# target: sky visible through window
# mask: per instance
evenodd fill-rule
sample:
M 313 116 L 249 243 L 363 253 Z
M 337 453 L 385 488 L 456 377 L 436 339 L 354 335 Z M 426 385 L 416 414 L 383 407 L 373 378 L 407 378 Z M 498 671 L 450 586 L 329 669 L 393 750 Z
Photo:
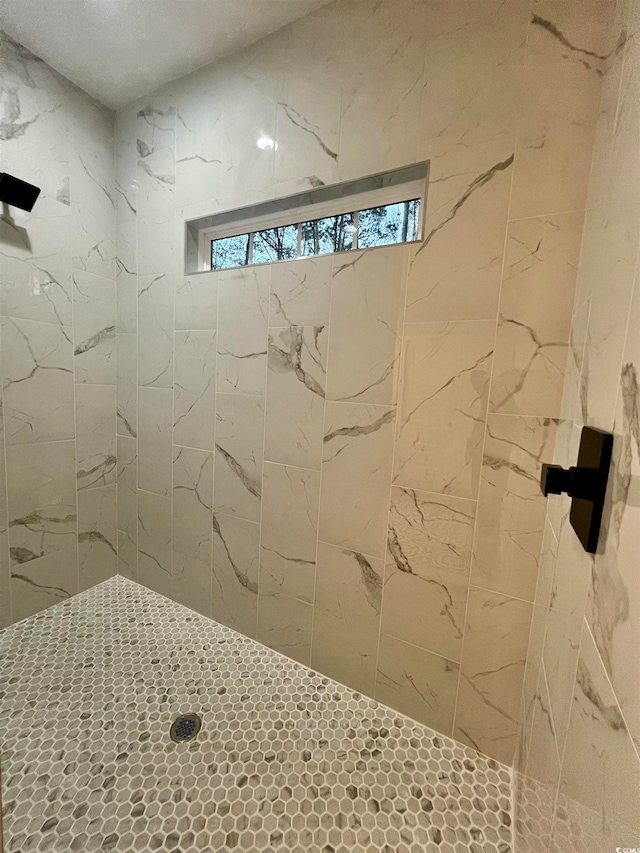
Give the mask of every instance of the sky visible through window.
M 412 200 L 366 209 L 354 213 L 342 214 L 254 232 L 213 240 L 211 244 L 211 269 L 218 270 L 310 256 L 402 243 L 416 240 L 418 236 L 421 199 Z

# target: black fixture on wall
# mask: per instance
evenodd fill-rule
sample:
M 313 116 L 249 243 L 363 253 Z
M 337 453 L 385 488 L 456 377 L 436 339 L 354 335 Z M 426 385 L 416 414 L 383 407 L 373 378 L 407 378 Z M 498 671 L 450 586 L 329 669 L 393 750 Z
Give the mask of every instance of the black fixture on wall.
M 0 202 L 16 207 L 29 212 L 32 210 L 39 195 L 41 190 L 37 187 L 22 180 L 6 173 L 0 171 Z
M 596 553 L 603 512 L 613 445 L 613 435 L 591 427 L 584 427 L 582 431 L 577 466 L 564 469 L 558 465 L 546 464 L 542 465 L 541 486 L 544 495 L 565 493 L 572 498 L 570 522 L 585 550 L 590 553 Z

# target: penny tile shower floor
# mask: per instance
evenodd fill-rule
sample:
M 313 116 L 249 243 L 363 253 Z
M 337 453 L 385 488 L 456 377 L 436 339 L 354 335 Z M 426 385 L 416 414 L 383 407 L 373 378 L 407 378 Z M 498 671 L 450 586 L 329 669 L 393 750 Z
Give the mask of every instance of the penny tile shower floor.
M 123 851 L 290 851 L 416 853 L 511 852 L 510 770 L 248 639 L 125 579 L 115 578 L 0 633 L 0 719 L 6 851 Z M 178 745 L 169 739 L 170 724 L 179 713 L 198 712 L 204 721 L 196 740 Z

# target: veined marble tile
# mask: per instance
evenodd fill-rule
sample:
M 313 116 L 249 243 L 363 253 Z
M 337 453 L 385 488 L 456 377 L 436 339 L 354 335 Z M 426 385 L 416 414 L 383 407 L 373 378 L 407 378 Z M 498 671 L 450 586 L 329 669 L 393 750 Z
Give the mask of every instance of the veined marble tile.
M 168 496 L 171 488 L 172 445 L 172 423 L 173 397 L 171 389 L 149 388 L 138 388 L 138 488 L 164 496 Z
M 490 1 L 482 4 L 466 3 L 455 6 L 444 3 L 429 7 L 426 18 L 425 66 L 418 146 L 418 157 L 437 163 L 446 157 L 454 168 L 449 171 L 450 180 L 454 173 L 481 174 L 492 164 L 513 155 L 522 81 L 522 69 L 529 17 L 529 3 L 525 0 Z
M 214 425 L 216 369 L 216 333 L 212 331 L 196 331 L 176 331 L 174 338 L 174 403 L 173 440 L 175 444 L 212 451 L 214 446 Z
M 174 311 L 174 287 L 172 275 L 166 274 L 138 277 L 138 385 L 169 388 L 173 385 L 173 333 Z
M 638 205 L 605 212 L 594 230 L 585 233 L 585 242 L 597 241 L 600 251 L 594 276 L 590 315 L 583 361 L 581 382 L 582 406 L 585 422 L 611 432 L 613 429 L 620 378 L 620 364 L 623 357 L 627 326 L 633 291 L 633 284 L 636 274 L 637 248 L 640 237 L 640 218 Z M 585 262 L 583 253 L 581 268 Z M 593 263 L 590 256 L 587 263 Z
M 77 520 L 75 470 L 75 450 L 73 441 L 11 446 L 7 447 L 7 484 L 10 554 L 12 566 L 26 563 L 59 551 L 75 550 Z
M 78 556 L 79 586 L 80 590 L 86 589 L 116 575 L 118 571 L 117 550 L 117 509 L 116 484 L 78 492 Z
M 277 596 L 280 592 L 312 604 L 315 585 L 318 511 L 319 507 L 320 472 L 265 462 L 263 476 L 263 500 L 261 525 L 260 595 Z M 278 607 L 277 602 L 271 602 L 273 615 Z
M 454 730 L 454 736 L 461 741 L 504 763 L 511 763 L 514 753 L 519 716 L 520 702 L 533 605 L 471 586 L 465 628 L 465 640 Z
M 405 165 L 414 161 L 418 141 L 424 58 L 424 30 L 419 8 L 412 2 L 401 2 L 392 8 L 385 4 L 374 7 L 355 6 L 351 16 L 345 16 L 341 35 L 343 88 L 339 154 L 339 176 L 343 180 Z
M 472 584 L 529 601 L 534 600 L 547 506 L 540 489 L 540 474 L 542 463 L 552 458 L 556 432 L 556 422 L 551 419 L 489 415 L 484 450 L 472 575 Z
M 560 789 L 562 794 L 581 803 L 599 813 L 604 821 L 620 822 L 640 832 L 640 813 L 637 806 L 640 794 L 640 760 L 588 628 L 584 623 L 568 734 L 566 744 Z
M 241 270 L 225 271 L 218 275 L 218 390 L 229 393 L 260 395 L 265 393 L 267 354 L 267 326 L 271 265 L 266 265 Z
M 382 632 L 459 662 L 461 655 L 476 507 L 474 502 L 413 490 L 393 487 L 391 498 L 382 618 Z
M 424 216 L 424 240 L 420 243 L 410 247 L 405 319 L 409 322 L 494 319 L 497 311 L 504 246 L 505 219 L 507 215 L 514 155 L 500 153 L 474 170 L 461 170 L 455 159 L 444 157 L 430 165 L 428 196 Z
M 76 382 L 109 385 L 116 383 L 116 287 L 114 279 L 106 279 L 89 273 L 76 270 L 73 274 L 74 364 Z
M 135 439 L 118 435 L 117 440 L 117 526 L 119 530 L 129 535 L 134 543 L 137 542 L 137 446 Z
M 274 264 L 271 269 L 271 285 L 269 323 L 269 327 L 308 326 L 324 326 L 328 325 L 331 286 L 334 258 L 330 256 L 318 256 Z
M 137 532 L 135 542 L 125 531 L 117 530 L 118 554 L 118 574 L 131 580 L 137 580 L 138 576 L 138 570 L 137 566 L 138 562 L 137 539 Z
M 519 122 L 518 147 L 510 214 L 512 218 L 535 216 L 551 212 L 584 209 L 591 162 L 591 150 L 596 120 L 600 86 L 611 4 L 597 0 L 588 0 L 583 4 L 556 3 L 551 0 L 533 0 L 525 63 L 522 110 Z
M 333 400 L 394 405 L 396 401 L 407 265 L 407 247 L 399 246 L 358 253 L 353 257 L 338 256 L 335 260 L 331 291 L 330 339 L 329 346 L 330 370 L 327 381 L 327 398 Z
M 217 325 L 218 279 L 217 274 L 213 272 L 186 277 L 176 281 L 175 292 L 175 330 L 215 330 Z
M 578 849 L 587 853 L 600 853 L 604 850 L 620 848 L 622 850 L 637 844 L 637 829 L 631 828 L 611 819 L 606 811 L 604 815 L 601 809 L 592 809 L 575 800 L 569 798 L 559 791 L 555 811 L 555 821 L 548 853 L 564 853 L 568 850 Z
M 211 616 L 217 621 L 250 637 L 255 637 L 257 629 L 259 557 L 260 526 L 247 520 L 215 512 L 213 516 L 213 530 L 212 565 L 213 579 Z
M 208 80 L 212 75 L 211 68 L 205 68 L 191 76 L 178 97 L 178 107 L 176 121 L 176 199 L 179 206 L 195 204 L 218 196 L 225 169 L 222 157 L 223 135 L 223 112 L 216 87 Z
M 85 120 L 98 120 L 89 138 L 89 133 L 73 133 L 70 148 L 70 188 L 73 267 L 112 280 L 116 278 L 116 216 L 114 194 L 114 179 L 113 150 L 111 144 L 111 120 L 106 111 L 96 107 Z
M 376 664 L 382 598 L 384 565 L 382 560 L 320 542 L 318 546 L 316 591 L 312 646 L 311 666 L 342 683 L 368 695 L 373 695 L 375 686 Z
M 547 786 L 553 795 L 557 789 L 559 781 L 561 768 L 554 724 L 552 715 L 545 674 L 543 665 L 541 671 L 539 683 L 535 698 L 532 726 L 531 741 L 527 771 L 529 775 L 541 783 Z
M 282 184 L 299 179 L 302 174 L 314 177 L 318 185 L 336 183 L 338 179 L 338 155 L 339 149 L 342 93 L 339 87 L 326 84 L 326 60 L 308 53 L 305 58 L 298 56 L 302 73 L 285 74 L 278 97 L 276 112 L 276 122 L 275 183 Z M 288 47 L 297 37 L 292 33 Z M 288 52 L 288 62 L 293 59 Z
M 96 385 L 76 385 L 76 457 L 78 490 L 107 485 L 116 482 L 116 432 L 115 428 L 116 410 L 116 386 Z
M 325 411 L 324 444 L 322 467 L 322 492 L 320 504 L 319 537 L 326 542 L 380 558 L 384 558 L 387 519 L 389 501 L 395 409 L 389 407 L 335 402 L 327 402 Z
M 509 225 L 494 364 L 490 406 L 492 410 L 508 414 L 521 414 L 558 417 L 561 412 L 564 372 L 567 357 L 584 213 L 578 212 L 516 221 Z
M 327 330 L 324 326 L 291 327 L 271 329 L 269 333 L 267 383 L 265 457 L 272 461 L 310 468 L 319 469 L 322 457 L 322 438 L 326 381 L 327 347 Z
M 310 662 L 313 613 L 312 605 L 282 593 L 266 594 L 261 593 L 259 597 L 257 639 L 269 647 L 307 666 Z
M 57 324 L 69 328 L 72 320 L 71 238 L 69 206 L 41 195 L 33 211 L 29 213 L 11 207 L 11 217 L 3 217 L 0 221 L 2 280 L 0 287 L 0 303 L 2 315 Z
M 259 522 L 262 490 L 262 473 L 264 434 L 264 402 L 263 398 L 228 394 L 216 394 L 215 459 L 215 482 L 214 511 L 242 517 L 250 521 Z
M 172 555 L 171 536 L 171 498 L 138 489 L 138 582 L 159 593 L 170 598 L 171 590 Z
M 395 463 L 394 484 L 402 486 L 475 499 L 480 479 L 484 425 L 487 408 L 495 323 L 490 321 L 449 323 L 413 323 L 405 325 L 402 386 Z
M 167 148 L 148 155 L 138 163 L 138 273 L 142 276 L 155 276 L 172 272 L 174 268 L 175 170 L 175 153 L 173 148 Z
M 141 101 L 136 112 L 136 119 L 135 128 L 137 153 L 139 158 L 145 158 L 158 151 L 173 147 L 176 139 L 176 107 L 171 98 L 154 95 L 147 99 Z
M 3 142 L 3 166 L 11 173 L 42 188 L 40 200 L 53 199 L 69 205 L 68 98 L 67 82 L 43 61 L 2 32 L 0 48 L 2 54 L 4 99 Z
M 138 390 L 137 373 L 138 355 L 137 334 L 125 333 L 116 333 L 117 379 L 116 391 L 117 399 L 117 434 L 133 438 L 137 437 L 137 398 Z
M 174 445 L 173 452 L 173 488 L 172 527 L 173 566 L 172 577 L 172 598 L 208 616 L 211 608 L 211 519 L 213 491 L 213 453 Z
M 116 285 L 116 332 L 121 333 L 137 333 L 137 310 L 138 286 L 136 273 L 125 267 L 123 261 L 118 257 L 117 262 Z
M 12 444 L 73 439 L 75 434 L 73 404 L 73 348 L 70 328 L 52 324 L 11 318 L 2 318 L 2 367 L 4 391 L 4 409 L 6 444 Z
M 74 543 L 73 547 L 54 551 L 30 562 L 13 566 L 11 576 L 12 617 L 14 622 L 22 620 L 79 592 L 78 579 L 78 565 L 77 548 Z
M 9 548 L 9 527 L 7 497 L 6 462 L 5 452 L 1 452 L 0 457 L 0 630 L 11 623 L 11 574 Z M 0 443 L 4 441 L 4 426 L 2 414 L 0 412 Z M 0 445 L 4 449 L 4 442 Z
M 380 648 L 377 669 L 376 696 L 378 700 L 449 736 L 452 729 L 459 671 L 459 664 L 388 635 L 383 632 L 380 637 Z

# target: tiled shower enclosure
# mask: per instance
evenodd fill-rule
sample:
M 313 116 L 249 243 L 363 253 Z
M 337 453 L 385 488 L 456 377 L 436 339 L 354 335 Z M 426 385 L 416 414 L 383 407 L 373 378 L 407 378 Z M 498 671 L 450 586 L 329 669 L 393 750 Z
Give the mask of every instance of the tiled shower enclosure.
M 640 790 L 638 682 L 625 665 L 638 651 L 636 481 L 638 470 L 638 155 L 638 0 L 333 0 L 316 12 L 115 112 L 98 103 L 0 30 L 1 168 L 43 187 L 32 214 L 4 208 L 0 222 L 0 427 L 0 736 L 7 851 L 285 850 L 458 853 L 599 853 L 640 833 L 636 805 Z M 428 168 L 421 234 L 415 242 L 219 271 L 185 272 L 185 222 L 424 162 Z M 541 463 L 572 465 L 582 424 L 615 432 L 615 470 L 600 555 L 583 555 L 568 523 L 568 503 L 540 496 Z M 202 714 L 203 730 L 189 745 L 169 740 L 171 720 L 188 711 Z

